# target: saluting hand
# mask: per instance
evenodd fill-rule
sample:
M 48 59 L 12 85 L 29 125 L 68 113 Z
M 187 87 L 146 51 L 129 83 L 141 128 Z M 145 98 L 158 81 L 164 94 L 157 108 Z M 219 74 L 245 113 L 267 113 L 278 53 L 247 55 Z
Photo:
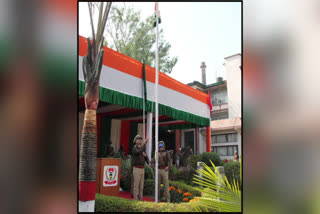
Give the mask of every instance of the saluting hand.
M 145 140 L 145 144 L 149 143 L 148 142 L 148 136 Z

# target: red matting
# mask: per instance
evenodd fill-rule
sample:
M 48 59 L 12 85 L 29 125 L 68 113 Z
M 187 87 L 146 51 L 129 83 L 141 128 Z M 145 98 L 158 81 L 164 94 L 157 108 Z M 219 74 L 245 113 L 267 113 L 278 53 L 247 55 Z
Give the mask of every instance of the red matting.
M 130 192 L 123 192 L 125 191 L 119 193 L 119 197 L 123 198 L 128 199 L 134 200 L 132 197 Z M 149 201 L 154 202 L 155 200 L 145 196 L 143 196 L 143 201 Z

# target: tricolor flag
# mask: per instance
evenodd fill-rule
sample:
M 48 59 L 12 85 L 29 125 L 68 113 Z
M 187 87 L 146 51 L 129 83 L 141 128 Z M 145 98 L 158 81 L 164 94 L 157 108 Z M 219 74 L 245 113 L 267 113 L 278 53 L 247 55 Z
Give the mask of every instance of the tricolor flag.
M 156 13 L 157 11 L 157 3 L 155 3 L 155 17 L 153 25 L 153 27 L 156 27 L 157 22 L 156 24 L 157 15 Z M 161 22 L 160 12 L 159 10 L 158 24 L 162 23 Z
M 143 58 L 143 136 L 146 136 L 145 119 L 145 113 L 147 106 L 147 94 L 146 77 L 145 65 L 145 61 Z

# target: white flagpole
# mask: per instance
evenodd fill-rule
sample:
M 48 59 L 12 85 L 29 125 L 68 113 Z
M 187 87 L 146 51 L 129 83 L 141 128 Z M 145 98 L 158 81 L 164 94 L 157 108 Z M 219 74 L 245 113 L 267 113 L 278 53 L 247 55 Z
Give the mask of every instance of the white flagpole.
M 159 80 L 158 77 L 159 67 L 158 63 L 159 65 L 158 47 L 158 6 L 158 2 L 156 2 L 156 74 L 155 93 L 155 202 L 157 203 L 159 199 L 158 198 L 158 84 Z

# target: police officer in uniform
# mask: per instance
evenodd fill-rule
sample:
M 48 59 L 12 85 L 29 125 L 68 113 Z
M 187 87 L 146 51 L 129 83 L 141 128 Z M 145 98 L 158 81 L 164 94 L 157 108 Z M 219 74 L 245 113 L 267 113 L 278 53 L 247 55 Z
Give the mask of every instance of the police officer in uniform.
M 145 139 L 145 143 L 143 143 L 143 138 L 139 135 L 137 135 L 134 139 L 134 143 L 136 143 L 137 144 L 133 147 L 132 154 L 132 164 L 133 170 L 132 174 L 133 180 L 133 198 L 136 200 L 142 200 L 143 198 L 144 177 L 144 173 L 145 157 L 147 156 L 145 152 L 146 150 L 146 145 L 148 141 L 148 138 Z
M 170 202 L 169 184 L 168 180 L 169 180 L 168 174 L 169 176 L 169 167 L 173 166 L 172 165 L 172 161 L 169 152 L 165 151 L 165 143 L 162 141 L 159 142 L 158 161 L 158 197 L 160 200 L 160 185 L 163 184 L 164 186 L 164 190 L 167 202 Z M 151 165 L 153 169 L 155 166 L 155 157 L 153 157 Z

